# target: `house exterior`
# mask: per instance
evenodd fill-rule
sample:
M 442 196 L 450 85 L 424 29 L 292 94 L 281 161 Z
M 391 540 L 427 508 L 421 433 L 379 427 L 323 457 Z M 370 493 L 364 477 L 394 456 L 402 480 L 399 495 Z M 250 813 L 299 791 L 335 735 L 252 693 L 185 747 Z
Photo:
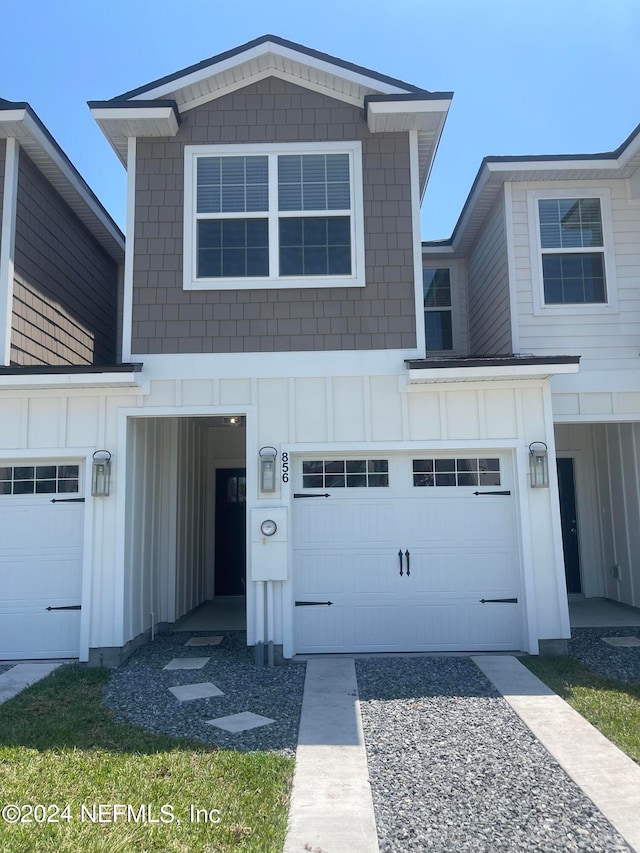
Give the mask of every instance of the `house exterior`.
M 0 454 L 6 475 L 5 518 L 11 518 L 16 467 L 76 464 L 83 538 L 75 555 L 76 587 L 54 605 L 81 609 L 42 611 L 39 618 L 68 618 L 63 639 L 5 638 L 0 657 L 76 656 L 94 663 L 116 663 L 136 646 L 209 599 L 245 596 L 249 645 L 273 644 L 285 656 L 313 652 L 560 650 L 570 634 L 556 462 L 556 447 L 611 467 L 615 448 L 631 440 L 621 428 L 592 417 L 618 368 L 593 385 L 602 353 L 591 373 L 577 372 L 585 337 L 566 342 L 563 330 L 584 326 L 586 286 L 576 316 L 540 301 L 535 313 L 531 268 L 547 254 L 533 248 L 529 198 L 586 198 L 570 184 L 558 195 L 555 173 L 538 183 L 533 165 L 484 163 L 453 238 L 438 244 L 420 243 L 419 206 L 451 99 L 272 36 L 267 36 L 108 101 L 90 102 L 92 113 L 127 170 L 127 236 L 115 359 L 111 365 L 30 367 L 9 358 L 0 379 Z M 91 461 L 98 449 L 113 454 L 109 496 L 91 496 Z M 547 447 L 550 464 L 547 487 L 532 488 L 531 450 Z M 603 586 L 603 560 L 582 572 L 585 594 L 610 594 L 622 587 Z M 578 509 L 592 485 L 582 464 L 576 467 Z M 628 188 L 630 143 L 614 156 Z M 630 407 L 639 395 L 630 387 L 616 390 L 616 406 Z M 611 275 L 607 259 L 605 294 L 613 321 Z M 15 556 L 26 573 L 36 557 L 32 553 Z M 48 532 L 47 559 L 63 544 Z M 27 599 L 12 601 L 13 613 L 26 612 Z M 598 222 L 593 204 L 579 214 Z M 598 441 L 607 444 L 607 462 L 597 454 Z M 618 307 L 623 303 L 622 272 L 618 276 Z
M 425 268 L 445 269 L 461 302 L 459 324 L 468 331 L 468 339 L 446 340 L 456 352 L 515 352 L 538 355 L 580 353 L 580 373 L 552 377 L 551 388 L 567 587 L 570 594 L 605 597 L 637 608 L 640 604 L 640 487 L 638 461 L 640 406 L 640 314 L 638 301 L 640 277 L 640 126 L 614 151 L 603 154 L 485 158 L 451 240 L 422 244 Z

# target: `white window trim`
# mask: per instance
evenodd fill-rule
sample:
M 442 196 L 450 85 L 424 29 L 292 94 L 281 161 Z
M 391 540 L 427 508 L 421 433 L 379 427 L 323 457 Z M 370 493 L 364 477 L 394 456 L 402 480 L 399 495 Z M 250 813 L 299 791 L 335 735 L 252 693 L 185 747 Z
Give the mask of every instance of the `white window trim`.
M 184 261 L 183 286 L 185 290 L 224 290 L 313 288 L 336 287 L 362 287 L 366 286 L 365 273 L 362 151 L 361 142 L 357 141 L 340 142 L 278 143 L 219 145 L 185 145 L 183 257 Z M 348 153 L 350 158 L 351 210 L 352 274 L 339 276 L 280 277 L 276 274 L 278 245 L 274 237 L 278 219 L 277 202 L 277 170 L 270 167 L 269 178 L 270 210 L 264 214 L 269 220 L 270 277 L 212 278 L 196 279 L 197 261 L 196 221 L 195 206 L 197 170 L 195 166 L 198 157 L 229 155 L 269 155 L 323 153 Z M 340 211 L 308 211 L 309 215 L 340 215 Z
M 527 204 L 529 224 L 533 312 L 536 316 L 561 316 L 609 314 L 618 312 L 618 298 L 610 190 L 606 188 L 554 188 L 541 190 L 527 190 Z M 604 247 L 603 252 L 607 303 L 579 303 L 559 305 L 546 305 L 544 299 L 544 285 L 542 263 L 543 250 L 541 244 L 538 204 L 539 199 L 560 199 L 563 198 L 596 198 L 600 199 Z
M 421 272 L 425 269 L 448 269 L 449 273 L 451 304 L 450 308 L 452 319 L 452 348 L 444 350 L 429 349 L 425 331 L 425 352 L 430 357 L 451 356 L 461 352 L 461 332 L 460 323 L 461 319 L 460 300 L 460 281 L 461 273 L 459 263 L 455 261 L 451 262 L 442 262 L 438 259 L 433 259 L 433 263 L 423 259 Z M 424 327 L 424 315 L 426 311 L 423 306 L 421 314 Z M 424 306 L 424 284 L 422 284 L 422 303 Z M 432 311 L 447 310 L 443 307 L 430 309 Z

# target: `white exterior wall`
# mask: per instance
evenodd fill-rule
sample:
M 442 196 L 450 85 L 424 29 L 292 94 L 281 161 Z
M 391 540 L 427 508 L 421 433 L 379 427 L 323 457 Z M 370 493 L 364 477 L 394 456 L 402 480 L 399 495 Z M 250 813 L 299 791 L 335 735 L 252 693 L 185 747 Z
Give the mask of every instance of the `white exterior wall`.
M 640 608 L 640 423 L 619 423 L 614 424 L 595 424 L 592 428 L 598 475 L 598 495 L 602 534 L 602 553 L 604 593 L 607 597 Z
M 539 355 L 581 355 L 579 374 L 555 377 L 552 381 L 554 396 L 554 417 L 558 422 L 634 420 L 640 418 L 640 202 L 630 197 L 627 180 L 566 182 L 513 183 L 511 187 L 515 277 L 515 288 L 517 295 L 517 313 L 521 352 Z M 617 303 L 613 310 L 579 308 L 561 313 L 534 313 L 533 288 L 539 287 L 536 276 L 532 274 L 532 243 L 535 239 L 535 222 L 531 222 L 527 191 L 554 190 L 565 192 L 572 190 L 604 190 L 610 195 L 612 239 L 607 240 L 606 210 L 603 206 L 605 249 L 610 250 L 611 264 L 608 286 Z M 538 257 L 533 246 L 533 258 Z
M 175 619 L 179 618 L 205 600 L 205 578 L 206 574 L 205 549 L 206 453 L 206 430 L 195 420 L 178 420 L 177 453 L 177 523 L 176 546 L 177 553 L 176 566 L 176 596 Z
M 469 351 L 472 355 L 503 354 L 512 352 L 508 262 L 505 217 L 505 197 L 501 193 L 493 206 L 481 231 L 470 251 L 467 262 L 467 282 L 469 310 Z
M 85 562 L 83 611 L 84 655 L 89 648 L 118 647 L 147 630 L 154 622 L 172 621 L 206 598 L 204 524 L 211 507 L 205 500 L 207 474 L 216 463 L 215 439 L 194 420 L 198 416 L 242 414 L 246 415 L 247 508 L 283 506 L 289 512 L 294 483 L 283 484 L 279 475 L 275 494 L 260 495 L 258 488 L 258 449 L 267 444 L 291 454 L 413 451 L 507 451 L 514 459 L 515 491 L 520 523 L 521 580 L 528 615 L 530 651 L 537 650 L 537 639 L 568 636 L 567 600 L 559 586 L 562 564 L 556 489 L 532 491 L 528 486 L 528 444 L 536 439 L 554 445 L 547 384 L 539 380 L 409 385 L 407 377 L 395 371 L 388 374 L 316 377 L 151 380 L 143 393 L 67 391 L 3 392 L 0 398 L 0 444 L 4 458 L 51 457 L 89 459 L 95 449 L 105 447 L 114 454 L 111 497 L 86 501 L 88 535 Z M 274 582 L 274 641 L 291 651 L 291 574 L 286 582 Z M 262 600 L 248 584 L 248 640 L 253 643 L 256 607 Z M 248 541 L 248 575 L 251 579 L 251 545 Z

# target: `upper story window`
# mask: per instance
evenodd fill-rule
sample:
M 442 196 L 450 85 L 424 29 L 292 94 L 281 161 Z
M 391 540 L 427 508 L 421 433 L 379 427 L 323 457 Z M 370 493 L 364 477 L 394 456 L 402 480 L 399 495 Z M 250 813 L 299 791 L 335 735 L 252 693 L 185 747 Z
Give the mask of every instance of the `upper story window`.
M 453 350 L 452 296 L 450 270 L 446 268 L 423 268 L 423 288 L 426 347 L 427 351 L 442 351 Z
M 297 145 L 188 146 L 186 150 L 185 201 L 185 287 L 190 289 L 277 287 L 364 286 L 364 243 L 362 213 L 361 143 L 310 143 Z
M 533 299 L 535 313 L 555 314 L 576 312 L 596 312 L 617 310 L 612 237 L 610 197 L 607 190 L 576 190 L 546 190 L 529 192 L 529 213 L 535 229 L 531 251 L 534 286 Z
M 603 303 L 607 302 L 604 263 L 604 246 L 600 198 L 562 198 L 558 199 L 538 199 L 538 206 L 545 304 L 572 304 Z

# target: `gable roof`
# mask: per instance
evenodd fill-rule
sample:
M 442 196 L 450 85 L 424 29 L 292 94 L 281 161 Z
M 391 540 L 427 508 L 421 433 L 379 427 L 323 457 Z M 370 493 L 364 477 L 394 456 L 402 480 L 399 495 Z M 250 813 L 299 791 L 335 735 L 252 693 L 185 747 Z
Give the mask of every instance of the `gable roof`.
M 0 98 L 0 138 L 15 138 L 43 175 L 85 226 L 117 263 L 124 263 L 124 236 L 115 222 L 30 105 L 26 102 L 14 102 Z
M 122 162 L 126 165 L 127 139 L 133 136 L 174 136 L 178 131 L 181 114 L 267 77 L 275 76 L 363 109 L 371 133 L 417 131 L 421 184 L 424 188 L 452 97 L 452 92 L 433 92 L 274 35 L 264 35 L 247 43 L 105 101 L 89 101 L 92 113 Z
M 503 186 L 508 182 L 534 182 L 624 179 L 640 174 L 640 123 L 614 151 L 587 154 L 525 155 L 486 156 L 482 161 L 450 239 L 422 241 L 423 253 L 454 255 L 465 253 L 472 245 Z M 640 176 L 637 191 L 640 195 Z
M 367 78 L 386 88 L 377 91 L 390 91 L 394 89 L 399 92 L 426 93 L 424 89 L 353 63 L 338 58 L 275 35 L 266 34 L 237 47 L 221 53 L 115 97 L 115 101 L 137 99 L 143 96 L 154 98 L 184 87 L 186 81 L 196 78 L 203 79 L 209 71 L 225 66 L 232 67 L 239 65 L 239 61 L 256 60 L 261 56 L 265 57 L 272 52 L 272 48 L 280 48 L 276 53 L 283 57 L 288 53 L 299 54 L 309 60 L 314 60 L 317 67 L 323 64 L 334 66 L 359 77 Z

